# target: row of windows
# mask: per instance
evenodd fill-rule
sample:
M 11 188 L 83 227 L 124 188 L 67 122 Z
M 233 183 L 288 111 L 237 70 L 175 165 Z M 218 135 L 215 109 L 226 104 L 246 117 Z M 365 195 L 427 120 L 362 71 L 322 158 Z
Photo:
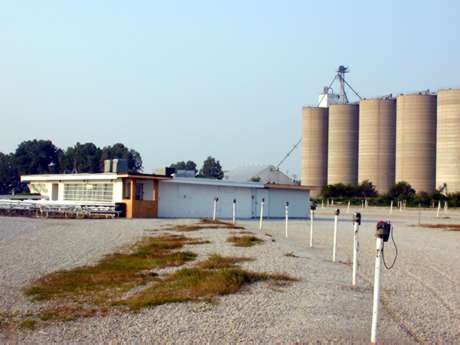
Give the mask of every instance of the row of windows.
M 73 184 L 64 184 L 64 201 L 84 201 L 107 202 L 113 202 L 113 183 L 99 183 L 95 184 L 83 183 L 77 183 Z

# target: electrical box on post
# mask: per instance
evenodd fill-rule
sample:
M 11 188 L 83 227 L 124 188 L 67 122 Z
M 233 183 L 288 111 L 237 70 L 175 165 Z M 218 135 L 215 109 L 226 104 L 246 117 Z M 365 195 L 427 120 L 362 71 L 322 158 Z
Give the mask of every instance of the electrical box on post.
M 383 221 L 379 221 L 377 224 L 376 229 L 376 234 L 375 234 L 377 238 L 382 238 L 384 242 L 387 242 L 389 239 L 391 231 L 391 224 L 388 222 Z

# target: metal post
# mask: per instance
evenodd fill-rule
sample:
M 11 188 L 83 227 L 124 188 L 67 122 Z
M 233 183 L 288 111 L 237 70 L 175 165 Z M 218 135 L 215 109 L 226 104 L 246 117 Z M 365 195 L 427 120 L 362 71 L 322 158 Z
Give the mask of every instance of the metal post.
M 313 229 L 314 216 L 314 212 L 311 208 L 310 213 L 310 247 L 312 247 L 312 243 Z
M 402 212 L 403 204 L 403 202 L 401 201 L 399 201 L 399 211 Z
M 232 223 L 235 224 L 236 222 L 236 199 L 233 199 L 232 216 Z
M 447 199 L 444 203 L 444 213 L 447 213 L 448 209 L 448 203 Z
M 376 252 L 375 267 L 374 284 L 373 307 L 372 321 L 371 338 L 371 343 L 376 345 L 377 339 L 377 327 L 379 315 L 379 300 L 381 279 L 380 274 L 381 276 L 381 266 L 383 243 L 383 238 L 378 237 L 376 241 L 376 247 L 377 251 Z
M 216 197 L 213 202 L 213 218 L 214 222 L 216 220 L 217 204 L 218 198 Z
M 393 200 L 391 200 L 390 205 L 390 210 L 389 214 L 392 215 L 393 211 Z
M 324 201 L 322 198 L 321 203 L 321 208 L 324 208 Z
M 359 239 L 358 236 L 359 226 L 361 223 L 361 214 L 359 213 L 355 213 L 353 217 L 353 259 L 352 280 L 352 286 L 356 286 L 356 279 L 358 264 Z
M 436 217 L 439 218 L 439 215 L 441 207 L 441 200 L 439 200 L 438 203 L 438 205 Z
M 421 205 L 419 202 L 418 207 L 418 212 L 419 210 L 418 215 L 418 225 L 421 225 Z
M 359 229 L 358 225 L 355 221 L 354 224 L 354 228 L 353 247 L 353 262 L 352 281 L 352 285 L 356 287 L 356 278 L 358 262 L 358 229 Z
M 286 202 L 285 209 L 285 237 L 288 238 L 288 212 L 289 202 Z
M 260 216 L 259 223 L 259 229 L 261 232 L 263 225 L 263 220 L 264 204 L 264 197 L 261 202 Z
M 347 213 L 348 214 L 350 210 L 350 201 L 349 199 L 347 206 L 346 214 Z
M 339 210 L 337 210 L 334 219 L 334 227 L 333 244 L 333 248 L 332 261 L 335 262 L 336 262 L 336 249 L 337 233 Z

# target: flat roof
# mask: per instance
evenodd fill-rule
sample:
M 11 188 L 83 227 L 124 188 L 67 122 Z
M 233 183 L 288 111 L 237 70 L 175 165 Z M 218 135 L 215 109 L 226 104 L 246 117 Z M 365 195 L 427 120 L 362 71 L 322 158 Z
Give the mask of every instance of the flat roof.
M 179 177 L 174 177 L 173 179 L 169 179 L 164 181 L 164 183 L 176 183 L 187 184 L 202 185 L 217 186 L 230 187 L 251 188 L 264 188 L 264 184 L 256 182 L 243 182 L 223 180 L 205 178 Z
M 310 191 L 310 188 L 307 186 L 284 184 L 265 184 L 258 182 L 243 182 L 226 180 L 222 180 L 203 178 L 201 178 L 173 177 L 175 178 L 164 181 L 164 183 L 179 183 L 183 184 L 206 185 L 212 186 L 231 187 L 247 188 L 270 189 L 287 190 Z
M 265 188 L 270 189 L 290 190 L 310 191 L 311 188 L 308 186 L 297 185 L 287 184 L 265 184 Z
M 45 174 L 25 175 L 21 176 L 21 182 L 27 182 L 38 181 L 42 182 L 57 181 L 83 181 L 81 180 L 90 181 L 112 181 L 121 178 L 149 179 L 170 179 L 170 177 L 164 175 L 144 174 L 115 173 L 79 173 L 75 174 Z

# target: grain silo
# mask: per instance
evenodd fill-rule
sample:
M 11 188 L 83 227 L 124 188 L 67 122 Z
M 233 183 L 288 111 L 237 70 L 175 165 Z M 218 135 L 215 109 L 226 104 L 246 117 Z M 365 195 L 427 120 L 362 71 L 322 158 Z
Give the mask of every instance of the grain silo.
M 328 173 L 327 184 L 343 183 L 348 184 L 357 184 L 358 176 L 358 143 L 359 121 L 359 104 L 336 104 L 329 107 L 329 120 L 328 143 L 329 154 L 328 155 Z
M 396 182 L 405 181 L 409 183 L 418 192 L 425 192 L 432 193 L 435 189 L 436 149 L 436 96 L 428 93 L 417 93 L 419 94 L 402 95 L 397 98 L 396 150 Z
M 369 180 L 375 185 L 378 192 L 383 194 L 388 192 L 395 182 L 395 156 L 396 134 L 396 99 L 387 97 L 389 98 L 370 99 L 361 101 L 359 107 L 359 146 L 358 179 L 359 183 L 365 180 Z
M 439 90 L 437 100 L 437 142 L 436 165 L 436 186 L 441 188 L 445 185 L 444 190 L 449 193 L 460 192 L 460 89 Z
M 318 107 L 304 107 L 302 118 L 302 139 L 301 162 L 301 185 L 311 186 L 311 192 L 313 196 L 319 195 L 322 187 L 327 184 L 327 168 L 328 146 L 328 108 Z

